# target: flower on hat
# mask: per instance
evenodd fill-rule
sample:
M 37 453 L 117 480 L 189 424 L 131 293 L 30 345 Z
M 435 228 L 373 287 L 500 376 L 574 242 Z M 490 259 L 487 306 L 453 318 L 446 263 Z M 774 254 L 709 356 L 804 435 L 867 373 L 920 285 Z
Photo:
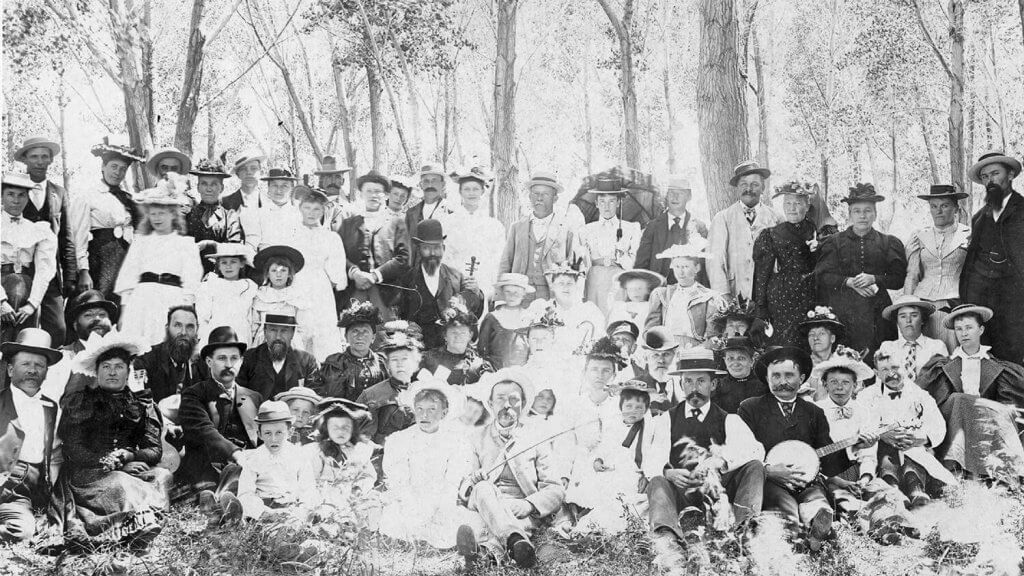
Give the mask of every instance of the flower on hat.
M 861 362 L 865 353 L 863 352 L 859 352 L 851 348 L 844 345 L 838 345 L 832 355 L 842 357 L 857 362 Z
M 375 327 L 380 324 L 382 320 L 379 310 L 374 304 L 368 301 L 361 301 L 351 298 L 349 307 L 342 311 L 339 321 L 339 326 L 347 327 L 359 323 L 365 323 Z
M 170 172 L 153 187 L 142 191 L 136 198 L 137 203 L 144 204 L 185 207 L 189 205 L 189 197 L 187 193 L 190 186 L 187 176 L 180 175 L 174 172 Z
M 795 181 L 789 181 L 775 188 L 775 196 L 782 195 L 788 195 L 793 194 L 809 196 L 813 194 L 813 185 L 807 182 L 803 183 Z
M 549 303 L 544 307 L 531 307 L 533 314 L 529 319 L 527 325 L 530 327 L 537 327 L 552 328 L 566 326 L 558 313 L 553 304 Z
M 811 320 L 831 320 L 835 321 L 838 320 L 837 316 L 830 307 L 824 306 L 816 306 L 814 309 L 807 312 L 807 318 Z

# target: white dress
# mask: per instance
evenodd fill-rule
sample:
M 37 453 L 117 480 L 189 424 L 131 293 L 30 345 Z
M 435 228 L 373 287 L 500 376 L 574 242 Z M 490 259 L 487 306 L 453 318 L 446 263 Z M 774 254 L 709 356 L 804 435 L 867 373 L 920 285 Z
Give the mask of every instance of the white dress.
M 298 292 L 293 285 L 278 289 L 265 285 L 258 288 L 253 302 L 251 315 L 252 327 L 251 331 L 252 337 L 251 347 L 260 346 L 265 340 L 263 322 L 267 314 L 290 316 L 295 317 L 299 311 L 309 308 L 309 302 L 303 293 Z M 297 328 L 293 339 L 292 348 L 305 350 L 304 345 L 303 330 Z
M 197 246 L 193 238 L 175 233 L 167 234 L 152 234 L 135 236 L 122 265 L 115 286 L 115 292 L 122 297 L 121 331 L 148 343 L 157 343 L 164 340 L 168 308 L 181 304 L 193 304 L 203 271 Z M 146 273 L 178 275 L 181 286 L 150 282 L 140 282 L 140 277 Z
M 303 227 L 296 232 L 293 247 L 301 252 L 306 264 L 295 276 L 293 287 L 309 301 L 309 307 L 297 312 L 297 323 L 305 332 L 306 344 L 304 348 L 322 362 L 331 354 L 341 352 L 343 345 L 341 332 L 337 325 L 338 319 L 334 291 L 346 289 L 348 280 L 346 255 L 340 235 L 321 227 L 309 228 Z
M 196 297 L 196 306 L 199 324 L 199 345 L 206 343 L 210 332 L 215 328 L 222 326 L 229 326 L 234 329 L 241 341 L 252 344 L 252 324 L 253 305 L 257 292 L 257 285 L 250 279 L 228 280 L 218 276 L 210 275 L 206 280 L 200 283 Z

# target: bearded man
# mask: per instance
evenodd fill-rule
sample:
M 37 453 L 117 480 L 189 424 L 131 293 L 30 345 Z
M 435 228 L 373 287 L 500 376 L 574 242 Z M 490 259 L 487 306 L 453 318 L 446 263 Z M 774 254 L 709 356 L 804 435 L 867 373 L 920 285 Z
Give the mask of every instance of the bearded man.
M 292 348 L 291 344 L 297 324 L 294 316 L 267 314 L 264 321 L 264 343 L 244 353 L 243 362 L 237 378 L 239 384 L 258 393 L 264 398 L 273 398 L 278 394 L 297 386 L 308 386 L 315 381 L 319 368 L 317 361 L 310 353 Z
M 154 401 L 158 402 L 164 398 L 180 393 L 184 389 L 205 379 L 205 371 L 195 356 L 195 349 L 197 342 L 198 321 L 195 309 L 189 305 L 179 305 L 170 308 L 168 312 L 165 337 L 164 341 L 152 347 L 149 352 L 135 359 L 134 368 L 137 378 L 142 378 L 147 389 L 151 390 Z

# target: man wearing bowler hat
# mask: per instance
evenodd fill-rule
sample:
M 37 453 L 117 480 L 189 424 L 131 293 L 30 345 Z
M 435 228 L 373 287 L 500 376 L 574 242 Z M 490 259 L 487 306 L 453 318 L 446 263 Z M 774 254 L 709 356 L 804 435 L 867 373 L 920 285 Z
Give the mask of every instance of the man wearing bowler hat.
M 972 181 L 985 187 L 985 203 L 972 219 L 972 234 L 960 282 L 960 295 L 963 301 L 990 308 L 995 315 L 985 328 L 994 356 L 1020 363 L 1024 357 L 1024 300 L 1021 296 L 1021 288 L 1024 284 L 1024 199 L 1013 187 L 1013 179 L 1021 173 L 1022 165 L 1017 159 L 1001 153 L 994 152 L 983 155 L 967 172 Z
M 752 296 L 754 267 L 753 258 L 753 243 L 762 230 L 773 227 L 782 220 L 776 211 L 760 202 L 765 183 L 771 172 L 766 168 L 760 167 L 756 161 L 748 160 L 737 165 L 729 184 L 737 189 L 738 199 L 734 204 L 714 215 L 710 228 L 709 243 L 712 256 L 706 264 L 711 289 L 716 293 L 741 296 L 748 301 Z
M 264 343 L 245 352 L 243 364 L 237 375 L 239 383 L 256 391 L 264 398 L 272 398 L 278 394 L 297 386 L 309 386 L 315 381 L 319 366 L 313 355 L 302 350 L 295 349 L 291 346 L 297 325 L 295 317 L 277 314 L 266 314 L 264 321 Z
M 479 317 L 483 307 L 483 296 L 474 277 L 466 277 L 458 270 L 442 263 L 445 250 L 445 238 L 441 221 L 434 219 L 427 219 L 417 224 L 413 238 L 418 256 L 416 264 L 400 279 L 400 284 L 404 289 L 399 291 L 397 302 L 398 317 L 415 322 L 423 328 L 424 345 L 428 350 L 443 345 L 444 330 L 438 323 L 442 312 L 449 307 L 449 301 L 454 297 L 460 297 L 468 310 Z
M 29 200 L 21 216 L 30 222 L 47 222 L 57 237 L 57 272 L 43 296 L 40 313 L 40 326 L 50 334 L 53 342 L 59 344 L 63 342 L 65 337 L 64 298 L 69 298 L 76 291 L 78 274 L 74 230 L 69 219 L 70 197 L 66 189 L 47 178 L 48 169 L 60 151 L 60 145 L 45 137 L 33 137 L 25 140 L 13 156 L 14 160 L 25 164 L 28 175 L 34 186 L 29 192 Z
M 650 270 L 660 274 L 668 279 L 667 284 L 673 284 L 677 282 L 671 269 L 669 260 L 654 257 L 676 244 L 686 244 L 696 236 L 706 239 L 708 235 L 708 226 L 686 209 L 692 195 L 692 188 L 689 180 L 679 175 L 669 176 L 665 192 L 666 211 L 649 223 L 642 233 L 634 265 L 635 267 Z M 707 285 L 706 279 L 699 279 L 701 283 Z
M 0 347 L 0 352 L 5 360 L 8 385 L 0 389 L 0 542 L 28 541 L 35 533 L 36 523 L 33 511 L 44 509 L 49 499 L 53 478 L 51 471 L 51 458 L 54 446 L 57 404 L 41 392 L 41 386 L 46 378 L 48 369 L 62 359 L 60 351 L 52 348 L 49 334 L 38 328 L 26 328 L 18 334 L 16 341 L 4 342 Z

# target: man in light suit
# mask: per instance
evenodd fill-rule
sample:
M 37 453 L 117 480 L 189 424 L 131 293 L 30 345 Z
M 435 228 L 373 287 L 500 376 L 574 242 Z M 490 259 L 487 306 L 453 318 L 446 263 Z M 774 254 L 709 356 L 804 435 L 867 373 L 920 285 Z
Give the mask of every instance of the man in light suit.
M 91 280 L 88 274 L 83 274 L 79 279 L 73 231 L 68 216 L 70 199 L 66 190 L 61 186 L 47 179 L 48 168 L 60 150 L 60 145 L 44 137 L 33 137 L 25 140 L 22 146 L 15 153 L 12 159 L 24 163 L 35 188 L 29 191 L 30 200 L 21 216 L 33 222 L 48 222 L 58 240 L 57 261 L 57 270 L 43 297 L 40 314 L 40 326 L 50 334 L 53 342 L 60 344 L 64 342 L 66 327 L 64 315 L 64 298 L 72 296 L 75 292 L 91 288 Z
M 498 274 L 513 272 L 526 275 L 535 292 L 524 299 L 524 306 L 534 299 L 549 299 L 551 295 L 545 274 L 570 258 L 573 246 L 573 234 L 565 217 L 554 213 L 554 206 L 563 188 L 553 173 L 538 172 L 526 183 L 533 212 L 531 216 L 511 225 L 499 266 Z
M 754 267 L 752 252 L 754 242 L 761 231 L 780 222 L 781 218 L 773 209 L 760 203 L 766 180 L 771 174 L 767 168 L 761 168 L 756 161 L 744 161 L 736 166 L 730 185 L 736 187 L 740 198 L 737 202 L 716 214 L 712 220 L 709 240 L 712 257 L 706 264 L 711 288 L 716 293 L 742 297 L 749 300 L 752 294 Z
M 688 180 L 680 176 L 670 176 L 666 190 L 666 202 L 667 210 L 648 224 L 642 235 L 634 266 L 638 268 L 654 271 L 666 277 L 669 285 L 677 282 L 671 270 L 670 261 L 657 259 L 655 256 L 676 244 L 687 244 L 696 234 L 705 239 L 708 235 L 708 227 L 704 222 L 694 217 L 686 208 L 692 196 L 691 186 Z M 697 278 L 700 283 L 707 285 L 707 279 Z
M 459 490 L 460 500 L 472 511 L 477 513 L 475 525 L 461 525 L 456 535 L 458 552 L 465 558 L 468 568 L 479 561 L 492 561 L 508 554 L 522 570 L 532 567 L 536 562 L 536 551 L 529 539 L 530 533 L 539 527 L 544 518 L 556 513 L 564 503 L 565 491 L 553 460 L 549 442 L 534 443 L 544 437 L 520 419 L 529 395 L 521 376 L 513 371 L 498 371 L 487 402 L 494 420 L 471 439 L 471 461 L 474 471 L 467 476 Z
M 417 246 L 418 263 L 402 277 L 399 283 L 404 289 L 398 291 L 397 317 L 419 324 L 423 331 L 423 344 L 428 350 L 444 344 L 444 328 L 438 324 L 442 312 L 447 308 L 452 297 L 459 296 L 464 302 L 468 310 L 479 317 L 483 310 L 483 296 L 474 277 L 464 277 L 460 271 L 441 263 L 445 250 L 443 229 L 440 220 L 428 219 L 418 223 L 412 239 Z

